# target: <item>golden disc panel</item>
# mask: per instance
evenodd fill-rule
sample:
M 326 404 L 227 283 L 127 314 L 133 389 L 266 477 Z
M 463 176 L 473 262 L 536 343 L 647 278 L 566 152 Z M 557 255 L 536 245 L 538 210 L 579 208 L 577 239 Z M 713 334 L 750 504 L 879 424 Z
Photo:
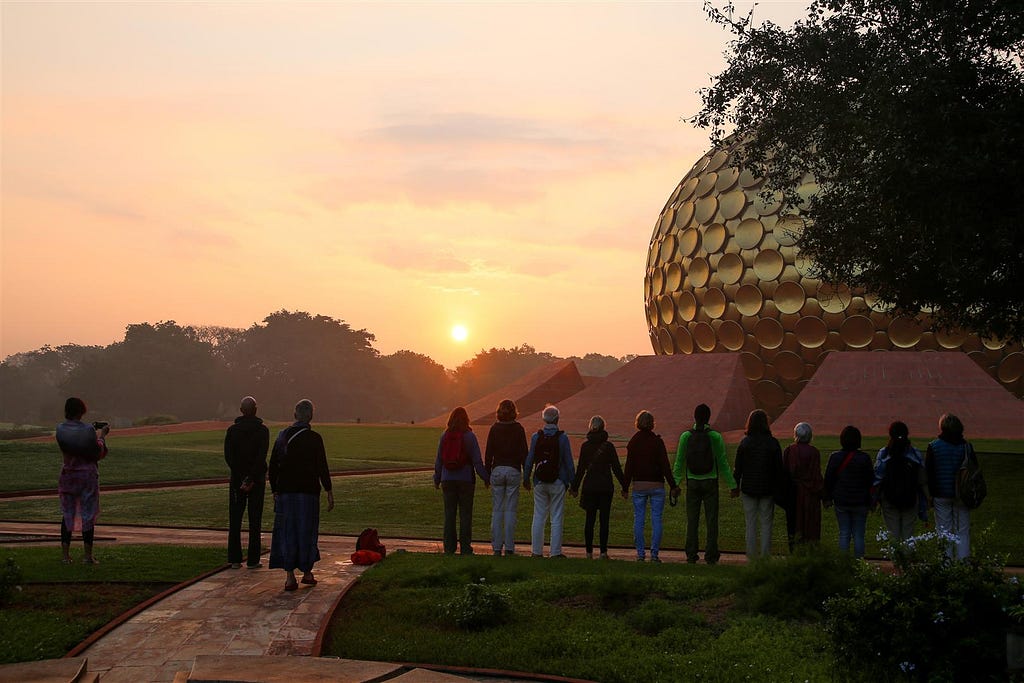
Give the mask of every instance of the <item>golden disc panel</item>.
M 828 313 L 841 313 L 847 309 L 852 299 L 849 288 L 844 285 L 834 286 L 823 282 L 818 288 L 816 298 L 824 311 Z
M 689 265 L 687 271 L 687 276 L 691 287 L 702 287 L 706 285 L 708 281 L 710 273 L 710 269 L 707 260 L 698 256 L 692 260 Z
M 669 263 L 666 269 L 665 282 L 665 291 L 669 293 L 675 292 L 679 290 L 683 279 L 683 274 L 681 265 L 678 262 L 674 261 Z
M 718 170 L 718 178 L 715 186 L 715 190 L 720 193 L 729 191 L 736 185 L 739 179 L 740 173 L 739 169 L 732 167 L 722 169 Z
M 709 223 L 715 215 L 718 208 L 718 196 L 711 195 L 697 199 L 695 211 L 695 219 L 698 223 L 705 224 Z
M 775 349 L 782 345 L 785 333 L 783 327 L 778 321 L 771 318 L 761 318 L 755 325 L 753 329 L 753 333 L 756 340 L 763 348 L 770 349 Z
M 677 243 L 677 237 L 671 234 L 666 236 L 663 240 L 661 248 L 661 263 L 667 263 L 672 261 L 676 251 Z
M 679 297 L 677 305 L 679 315 L 681 319 L 687 322 L 693 321 L 696 316 L 697 304 L 694 294 L 690 291 L 683 291 Z
M 652 276 L 652 292 L 655 296 L 660 295 L 664 292 L 664 273 L 660 268 L 655 270 Z
M 716 253 L 722 249 L 726 242 L 728 236 L 728 232 L 726 226 L 720 223 L 713 223 L 705 228 L 703 232 L 702 244 L 705 251 L 710 254 Z
M 1009 353 L 1000 363 L 997 372 L 997 376 L 1000 381 L 1007 384 L 1019 380 L 1024 374 L 1024 353 L 1020 352 Z
M 659 307 L 660 317 L 663 324 L 668 325 L 673 323 L 675 319 L 675 303 L 670 296 L 663 296 L 659 301 Z
M 659 324 L 659 309 L 655 299 L 652 298 L 647 308 L 647 315 L 652 332 L 652 336 L 656 335 L 656 331 L 655 331 Z
M 726 320 L 719 327 L 717 331 L 718 337 L 723 347 L 729 351 L 741 351 L 746 340 L 746 335 L 741 326 L 736 321 Z
M 761 280 L 766 281 L 771 281 L 775 280 L 782 274 L 785 264 L 782 256 L 778 251 L 768 249 L 758 252 L 755 258 L 753 266 L 754 271 Z
M 685 201 L 691 198 L 699 182 L 699 179 L 695 177 L 691 177 L 681 184 L 679 194 L 677 201 Z
M 754 249 L 761 241 L 764 234 L 764 229 L 762 223 L 756 219 L 744 219 L 736 229 L 735 240 L 739 247 L 743 249 Z
M 674 208 L 669 208 L 663 213 L 661 221 L 660 230 L 661 234 L 667 234 L 672 227 L 675 218 L 676 212 Z
M 729 160 L 729 153 L 724 150 L 718 150 L 710 159 L 707 166 L 707 171 L 717 171 Z
M 765 366 L 763 361 L 758 354 L 745 351 L 740 356 L 746 378 L 749 381 L 756 381 L 762 379 L 764 375 Z
M 961 347 L 965 342 L 969 335 L 961 329 L 935 329 L 935 336 L 936 340 L 941 347 L 947 349 L 956 349 Z
M 742 188 L 747 189 L 751 188 L 759 184 L 763 180 L 746 169 L 740 171 L 739 183 Z
M 673 328 L 672 335 L 674 338 L 676 346 L 680 353 L 687 354 L 692 354 L 694 349 L 692 338 L 686 328 L 682 326 L 680 326 Z
M 678 230 L 682 230 L 688 227 L 693 218 L 695 209 L 695 204 L 689 200 L 680 205 L 676 213 L 674 222 L 675 226 Z
M 770 380 L 762 380 L 756 383 L 753 391 L 755 399 L 762 404 L 773 408 L 781 406 L 786 402 L 786 393 L 778 383 Z
M 781 202 L 782 196 L 778 193 L 769 193 L 769 197 L 764 197 L 761 192 L 757 192 L 753 200 L 753 204 L 759 216 L 766 216 L 774 214 L 781 208 Z
M 713 191 L 717 180 L 717 173 L 709 172 L 700 177 L 699 181 L 694 193 L 696 197 L 701 198 L 705 197 Z
M 744 264 L 742 258 L 737 254 L 733 253 L 723 255 L 717 265 L 717 275 L 723 284 L 730 285 L 739 282 L 743 274 L 744 268 Z
M 703 311 L 712 319 L 720 319 L 725 312 L 727 305 L 725 294 L 719 288 L 710 288 L 704 294 L 702 304 Z
M 675 350 L 672 337 L 667 328 L 663 327 L 659 329 L 658 336 L 658 341 L 665 354 L 673 354 Z
M 686 258 L 692 256 L 697 250 L 700 244 L 700 232 L 695 228 L 688 228 L 680 234 L 678 242 L 678 250 L 681 257 Z
M 801 356 L 791 351 L 782 351 L 777 354 L 773 360 L 773 364 L 781 378 L 788 380 L 798 380 L 802 378 L 804 373 L 804 362 Z
M 920 341 L 923 331 L 921 326 L 917 321 L 905 316 L 901 316 L 894 319 L 889 323 L 888 330 L 888 337 L 894 345 L 900 348 L 913 348 Z
M 780 246 L 794 246 L 798 241 L 804 227 L 803 220 L 796 216 L 788 215 L 780 218 L 776 223 L 773 229 L 773 236 Z
M 872 341 L 874 337 L 874 326 L 870 319 L 861 315 L 855 315 L 845 319 L 841 325 L 839 332 L 843 342 L 850 347 L 857 349 L 863 348 L 869 345 Z
M 784 314 L 795 314 L 800 312 L 803 308 L 806 302 L 806 293 L 803 288 L 798 282 L 792 281 L 783 281 L 776 289 L 773 297 L 779 311 Z
M 822 319 L 817 317 L 801 317 L 796 324 L 794 330 L 797 339 L 802 347 L 814 349 L 821 347 L 828 338 L 828 327 Z
M 754 316 L 758 314 L 763 306 L 763 297 L 760 290 L 755 286 L 751 284 L 744 284 L 737 291 L 735 299 L 738 311 L 745 316 Z
M 745 193 L 741 190 L 734 190 L 720 196 L 719 204 L 723 217 L 728 220 L 739 216 L 744 210 L 747 201 Z
M 982 344 L 985 348 L 990 350 L 995 351 L 1002 349 L 1006 344 L 1005 340 L 996 339 L 991 337 L 982 338 Z
M 691 333 L 694 341 L 698 348 L 705 352 L 709 352 L 714 350 L 716 343 L 716 335 L 714 330 L 711 325 L 705 322 L 700 322 L 693 325 Z

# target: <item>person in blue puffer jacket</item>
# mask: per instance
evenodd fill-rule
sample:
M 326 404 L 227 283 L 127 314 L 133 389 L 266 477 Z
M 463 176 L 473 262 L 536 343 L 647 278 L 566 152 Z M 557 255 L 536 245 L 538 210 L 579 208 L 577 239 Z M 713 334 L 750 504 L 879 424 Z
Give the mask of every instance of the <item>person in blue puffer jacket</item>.
M 956 498 L 956 479 L 970 445 L 963 437 L 964 427 L 957 415 L 943 414 L 939 421 L 940 435 L 928 445 L 925 457 L 925 468 L 927 473 L 928 485 L 934 509 L 936 530 L 951 535 L 956 539 L 947 552 L 959 559 L 968 558 L 970 551 L 970 511 Z

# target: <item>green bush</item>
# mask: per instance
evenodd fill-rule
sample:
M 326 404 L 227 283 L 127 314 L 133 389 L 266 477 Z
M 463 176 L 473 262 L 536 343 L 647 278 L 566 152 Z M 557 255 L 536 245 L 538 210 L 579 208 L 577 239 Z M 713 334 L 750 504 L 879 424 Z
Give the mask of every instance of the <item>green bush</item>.
M 23 578 L 21 569 L 12 557 L 8 557 L 4 564 L 0 568 L 0 606 L 4 606 L 9 604 L 15 592 L 21 589 L 21 583 Z
M 895 571 L 889 572 L 863 564 L 858 567 L 855 586 L 848 594 L 827 602 L 827 628 L 835 649 L 838 666 L 845 667 L 848 675 L 876 680 L 937 681 L 992 681 L 1005 679 L 1005 631 L 1009 622 L 1005 611 L 1019 589 L 1004 577 L 1002 559 L 981 552 L 966 560 L 952 560 L 947 552 L 954 539 L 945 533 L 929 532 L 900 544 L 888 543 L 884 533 L 879 535 L 886 553 L 893 561 Z
M 751 564 L 738 580 L 737 595 L 739 606 L 745 610 L 789 620 L 820 620 L 824 614 L 824 606 L 827 600 L 846 592 L 854 586 L 856 561 L 848 554 L 831 547 L 807 544 L 798 546 L 793 555 L 766 559 Z
M 175 416 L 162 414 L 143 417 L 133 421 L 132 425 L 137 427 L 142 426 L 167 425 L 180 423 L 180 420 Z
M 480 579 L 480 582 L 467 584 L 462 594 L 442 607 L 446 620 L 462 629 L 475 631 L 503 624 L 508 620 L 511 614 L 511 599 L 507 593 L 487 585 L 485 579 Z

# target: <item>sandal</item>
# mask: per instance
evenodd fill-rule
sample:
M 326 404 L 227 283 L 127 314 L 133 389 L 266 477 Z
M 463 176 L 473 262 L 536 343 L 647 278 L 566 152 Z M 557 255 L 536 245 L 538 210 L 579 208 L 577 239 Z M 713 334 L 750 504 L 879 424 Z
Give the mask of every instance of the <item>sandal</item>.
M 310 576 L 311 577 L 304 577 L 300 580 L 302 584 L 311 585 L 315 585 L 319 582 L 314 577 Z
M 61 562 L 63 563 L 61 564 L 69 565 L 73 563 L 73 562 L 72 558 L 68 557 L 66 558 L 62 558 Z

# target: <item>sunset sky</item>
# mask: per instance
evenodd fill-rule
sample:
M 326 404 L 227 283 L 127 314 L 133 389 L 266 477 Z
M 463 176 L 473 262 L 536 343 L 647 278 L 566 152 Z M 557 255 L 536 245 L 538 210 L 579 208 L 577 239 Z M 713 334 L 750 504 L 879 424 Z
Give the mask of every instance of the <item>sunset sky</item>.
M 651 353 L 644 314 L 643 277 L 651 229 L 672 189 L 707 147 L 707 135 L 681 120 L 698 109 L 698 91 L 722 68 L 728 34 L 706 20 L 700 3 L 278 3 L 272 2 L 4 3 L 2 9 L 2 243 L 0 357 L 49 344 L 107 344 L 121 339 L 128 323 L 174 320 L 181 324 L 246 327 L 281 308 L 327 315 L 375 333 L 379 352 L 413 349 L 453 368 L 484 348 L 525 344 L 559 355 Z M 760 3 L 754 16 L 787 25 L 804 13 L 803 1 Z M 452 338 L 455 325 L 464 326 L 465 341 Z

